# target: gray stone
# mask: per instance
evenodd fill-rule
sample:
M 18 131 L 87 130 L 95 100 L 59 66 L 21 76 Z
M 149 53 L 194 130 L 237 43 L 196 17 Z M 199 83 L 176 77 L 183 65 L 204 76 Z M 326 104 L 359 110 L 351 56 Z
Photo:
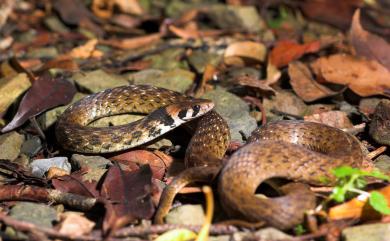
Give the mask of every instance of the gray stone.
M 184 49 L 178 48 L 173 48 L 163 51 L 158 54 L 145 57 L 144 60 L 149 61 L 151 61 L 150 68 L 155 69 L 165 70 L 184 69 L 188 69 L 188 65 L 186 61 L 182 61 L 181 62 L 180 57 L 184 55 L 185 51 Z
M 2 150 L 0 153 L 0 159 L 10 160 L 11 161 L 15 160 L 18 156 L 20 152 L 21 147 L 24 141 L 24 136 L 14 131 L 8 133 L 0 135 L 0 150 Z
M 245 30 L 251 32 L 258 32 L 264 29 L 266 25 L 264 21 L 260 16 L 258 12 L 254 6 L 230 6 L 222 4 L 215 4 L 209 8 L 208 14 L 212 21 L 219 27 L 223 29 L 240 29 Z
M 265 98 L 263 101 L 263 105 L 266 111 L 266 115 L 272 119 L 275 115 L 280 117 L 280 115 L 271 113 L 273 109 L 280 112 L 294 116 L 298 116 L 300 117 L 304 115 L 308 109 L 307 105 L 301 99 L 291 92 L 289 91 L 279 90 L 275 95 L 269 99 Z
M 375 167 L 379 169 L 381 172 L 385 173 L 389 173 L 390 171 L 390 157 L 387 155 L 381 155 L 376 158 L 374 163 Z
M 390 224 L 388 223 L 377 223 L 375 224 L 361 225 L 347 228 L 342 231 L 343 240 L 346 241 L 389 241 L 390 239 Z
M 69 31 L 69 30 L 58 18 L 58 17 L 51 15 L 53 16 L 46 17 L 44 20 L 45 25 L 52 31 L 54 32 L 61 33 L 68 33 Z
M 217 89 L 206 93 L 202 98 L 209 99 L 213 101 L 216 105 L 215 109 L 227 122 L 229 126 L 231 135 L 233 141 L 237 141 L 242 142 L 242 137 L 239 131 L 241 131 L 247 136 L 251 135 L 250 134 L 257 126 L 256 120 L 251 116 L 249 114 L 249 106 L 242 100 L 237 96 L 226 91 L 218 87 Z
M 16 219 L 32 223 L 40 227 L 44 227 L 49 228 L 53 227 L 53 222 L 58 220 L 57 211 L 56 213 L 55 209 L 45 204 L 40 204 L 28 202 L 19 202 L 10 210 L 10 216 Z
M 26 57 L 29 58 L 54 58 L 58 56 L 58 52 L 56 48 L 52 47 L 47 47 L 43 48 L 33 48 L 28 52 Z
M 22 145 L 21 150 L 21 152 L 29 157 L 35 156 L 42 148 L 42 144 L 41 140 L 38 136 L 34 136 L 29 139 L 25 141 Z
M 154 69 L 147 69 L 149 70 L 144 70 L 128 76 L 130 81 L 136 84 L 146 84 L 164 88 L 180 92 L 182 93 L 189 89 L 193 82 L 195 78 L 195 74 L 190 71 L 182 69 L 175 69 L 167 71 L 163 71 Z
M 78 168 L 87 168 L 89 171 L 83 175 L 83 180 L 90 181 L 99 181 L 100 179 L 104 174 L 107 170 L 108 166 L 111 165 L 111 161 L 103 157 L 99 156 L 88 156 L 77 154 L 73 154 L 71 158 L 72 163 Z
M 107 73 L 102 70 L 97 70 L 93 71 L 81 73 L 80 72 L 73 75 L 72 77 L 77 84 L 78 85 L 83 88 L 93 93 L 95 93 L 103 90 L 120 86 L 128 85 L 128 81 L 122 76 Z
M 43 177 L 48 170 L 52 167 L 55 167 L 60 168 L 70 173 L 71 169 L 71 165 L 68 161 L 68 157 L 53 157 L 55 158 L 41 159 L 35 159 L 30 165 L 32 170 L 32 174 L 37 177 Z
M 197 225 L 201 225 L 203 224 L 205 219 L 205 215 L 203 209 L 201 205 L 183 205 L 178 207 L 171 210 L 167 215 L 165 219 L 166 223 L 173 224 L 180 224 Z
M 205 69 L 205 66 L 209 64 L 216 66 L 221 61 L 222 57 L 222 55 L 218 55 L 218 54 L 202 51 L 198 51 L 200 50 L 192 52 L 192 53 L 188 58 L 189 63 L 193 66 L 198 73 L 203 73 Z

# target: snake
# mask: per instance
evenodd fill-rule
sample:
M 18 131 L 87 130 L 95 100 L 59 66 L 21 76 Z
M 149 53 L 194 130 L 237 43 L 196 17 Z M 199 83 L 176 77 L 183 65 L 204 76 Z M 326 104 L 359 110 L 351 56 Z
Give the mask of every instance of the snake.
M 58 119 L 55 131 L 58 142 L 67 150 L 83 153 L 106 153 L 120 151 L 146 144 L 183 124 L 192 127 L 193 133 L 184 158 L 186 169 L 181 173 L 164 189 L 155 218 L 155 223 L 162 223 L 176 195 L 181 188 L 191 182 L 216 180 L 218 193 L 222 207 L 229 217 L 254 222 L 262 222 L 281 229 L 289 229 L 302 222 L 306 211 L 314 208 L 316 204 L 316 197 L 310 190 L 310 185 L 332 185 L 336 181 L 330 172 L 333 168 L 344 165 L 359 167 L 363 165 L 364 156 L 360 143 L 357 138 L 339 129 L 319 123 L 293 120 L 288 120 L 272 122 L 254 130 L 245 145 L 237 150 L 227 160 L 222 161 L 230 142 L 230 132 L 226 121 L 215 111 L 213 101 L 190 97 L 178 92 L 148 85 L 128 85 L 105 90 L 88 96 L 70 105 Z M 125 113 L 142 113 L 146 115 L 143 119 L 123 125 L 106 127 L 89 127 L 90 123 L 100 118 Z M 282 195 L 277 197 L 261 198 L 255 195 L 260 184 L 272 178 L 284 178 L 293 181 L 279 188 Z

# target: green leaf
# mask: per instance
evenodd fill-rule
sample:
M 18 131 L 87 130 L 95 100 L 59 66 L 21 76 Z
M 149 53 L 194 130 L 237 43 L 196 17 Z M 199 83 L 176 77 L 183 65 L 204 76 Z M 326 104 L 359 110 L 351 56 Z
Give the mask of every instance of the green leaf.
M 374 191 L 370 193 L 370 195 L 369 202 L 372 207 L 379 212 L 386 215 L 390 214 L 390 208 L 388 205 L 386 198 L 380 193 L 376 191 Z
M 389 176 L 384 174 L 378 170 L 373 170 L 373 171 L 369 173 L 369 177 L 370 176 L 380 179 L 388 181 L 390 180 L 390 177 Z
M 155 241 L 184 241 L 191 240 L 195 239 L 197 235 L 193 232 L 187 229 L 175 229 L 166 232 L 162 234 L 155 239 Z
M 346 190 L 342 187 L 336 186 L 333 190 L 333 194 L 332 192 L 331 198 L 338 202 L 343 202 L 345 200 Z
M 294 233 L 297 235 L 301 235 L 307 232 L 307 231 L 302 224 L 300 224 L 295 227 L 294 228 Z
M 332 170 L 333 175 L 334 175 L 338 178 L 342 178 L 354 175 L 359 175 L 361 174 L 361 170 L 354 168 L 353 168 L 349 166 L 341 166 Z

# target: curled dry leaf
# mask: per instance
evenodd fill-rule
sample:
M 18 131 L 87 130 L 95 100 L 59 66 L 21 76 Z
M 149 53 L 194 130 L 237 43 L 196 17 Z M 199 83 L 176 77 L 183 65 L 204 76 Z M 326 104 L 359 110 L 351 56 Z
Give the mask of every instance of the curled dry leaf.
M 126 165 L 128 171 L 131 170 L 138 170 L 139 165 L 144 165 L 149 164 L 153 174 L 153 177 L 160 180 L 164 177 L 166 171 L 170 166 L 173 160 L 171 157 L 161 152 L 157 151 L 153 153 L 149 151 L 143 150 L 134 150 L 117 155 L 110 158 L 110 159 L 118 161 L 122 164 Z
M 257 79 L 250 76 L 242 76 L 238 77 L 238 84 L 252 87 L 257 88 L 264 91 L 269 91 L 273 93 L 271 94 L 275 94 L 275 90 L 271 87 L 270 86 L 266 81 Z
M 92 11 L 98 16 L 102 18 L 109 18 L 113 15 L 114 7 L 118 7 L 121 11 L 121 12 L 129 14 L 140 15 L 144 12 L 141 6 L 139 5 L 138 0 L 94 0 L 92 6 Z
M 352 128 L 353 126 L 346 113 L 342 111 L 329 111 L 327 112 L 323 112 L 318 114 L 314 114 L 309 116 L 304 116 L 304 120 L 307 121 L 316 122 L 324 124 L 338 128 L 342 129 L 343 128 Z
M 243 42 L 236 42 L 229 45 L 226 50 L 224 56 L 224 62 L 228 65 L 235 65 L 242 66 L 248 63 L 260 63 L 265 60 L 266 52 L 266 48 L 263 44 L 255 42 L 249 41 L 245 41 Z
M 390 71 L 379 63 L 373 60 L 367 60 L 354 57 L 350 55 L 342 54 L 337 54 L 326 57 L 323 57 L 318 59 L 311 64 L 314 73 L 318 76 L 324 79 L 324 81 L 336 84 L 345 85 L 349 87 L 354 92 L 363 97 L 380 94 L 385 95 L 389 95 L 390 85 Z
M 270 53 L 269 60 L 270 63 L 278 68 L 288 65 L 291 61 L 296 60 L 303 56 L 304 54 L 309 53 L 317 52 L 321 47 L 321 43 L 319 40 L 304 44 L 299 44 L 293 41 L 287 40 L 282 40 L 277 43 Z
M 152 45 L 156 43 L 161 39 L 161 35 L 160 33 L 156 33 L 156 34 L 145 35 L 143 36 L 125 39 L 121 39 L 119 40 L 115 39 L 105 40 L 99 40 L 100 45 L 101 44 L 105 44 L 116 48 L 123 49 L 134 49 L 138 48 Z
M 327 97 L 334 95 L 338 93 L 320 84 L 314 80 L 309 68 L 301 62 L 293 62 L 289 64 L 288 71 L 290 78 L 290 83 L 295 93 L 305 101 L 308 102 L 314 101 L 322 98 Z
M 355 12 L 353 17 L 352 24 L 350 32 L 350 39 L 351 43 L 355 50 L 358 55 L 365 57 L 369 59 L 375 60 L 384 66 L 390 71 L 390 45 L 387 41 L 382 38 L 363 29 L 360 23 L 360 11 L 358 8 Z
M 74 58 L 85 59 L 93 57 L 94 58 L 99 58 L 103 56 L 103 54 L 100 50 L 96 50 L 96 46 L 98 42 L 98 40 L 96 39 L 92 39 L 88 41 L 83 45 L 72 49 L 69 55 Z
M 39 114 L 51 108 L 59 106 L 68 104 L 72 99 L 76 91 L 75 87 L 71 83 L 65 79 L 61 78 L 53 78 L 47 75 L 44 75 L 34 81 L 31 87 L 24 96 L 20 104 L 17 112 L 12 121 L 6 126 L 2 129 L 2 133 L 10 131 L 20 126 L 25 123 L 28 119 L 34 117 Z

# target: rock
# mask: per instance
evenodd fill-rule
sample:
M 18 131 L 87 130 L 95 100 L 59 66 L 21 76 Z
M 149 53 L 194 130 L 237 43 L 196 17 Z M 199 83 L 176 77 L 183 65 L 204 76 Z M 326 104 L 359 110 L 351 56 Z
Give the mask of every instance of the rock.
M 242 100 L 238 97 L 218 87 L 216 90 L 208 92 L 201 97 L 203 98 L 212 100 L 216 105 L 215 109 L 227 122 L 230 128 L 231 138 L 232 136 L 232 141 L 242 142 L 242 137 L 240 131 L 244 132 L 245 136 L 249 136 L 250 134 L 257 126 L 256 120 L 251 116 L 249 114 L 249 106 Z
M 73 103 L 77 101 L 86 96 L 85 94 L 80 93 L 76 93 L 73 98 L 70 104 L 69 105 L 57 107 L 48 111 L 43 113 L 43 114 L 38 117 L 39 122 L 41 125 L 42 129 L 46 130 L 47 129 L 53 125 L 57 120 L 60 115 Z
M 48 16 L 50 17 L 46 17 L 44 21 L 45 24 L 51 31 L 59 33 L 68 33 L 69 31 L 69 29 L 57 18 L 59 17 L 53 16 Z
M 265 228 L 261 229 L 256 232 L 252 233 L 244 232 L 238 232 L 234 234 L 233 235 L 233 240 L 235 241 L 256 240 L 287 240 L 293 240 L 293 236 L 288 235 L 277 229 L 270 227 L 269 228 Z
M 197 225 L 201 225 L 203 224 L 205 219 L 205 215 L 203 209 L 201 205 L 183 205 L 178 207 L 171 210 L 167 215 L 165 219 L 166 223 L 173 224 L 178 224 Z
M 55 209 L 45 204 L 40 204 L 29 202 L 19 202 L 14 206 L 13 206 L 10 212 L 10 216 L 18 220 L 32 223 L 40 227 L 44 227 L 49 228 L 53 227 L 53 222 L 58 221 L 57 213 Z
M 258 12 L 254 6 L 232 6 L 220 4 L 216 4 L 209 7 L 207 14 L 211 19 L 219 28 L 224 29 L 228 29 L 232 30 L 235 29 L 239 29 L 244 30 L 250 32 L 258 32 L 264 29 L 266 25 L 264 21 L 260 16 Z
M 390 157 L 387 155 L 381 155 L 377 157 L 374 162 L 374 166 L 380 170 L 381 172 L 386 173 L 390 173 Z
M 186 51 L 180 48 L 172 48 L 167 50 L 163 51 L 158 54 L 145 57 L 144 60 L 149 61 L 151 61 L 150 68 L 155 69 L 165 70 L 184 69 L 188 69 L 188 65 L 185 61 L 181 61 L 181 56 L 183 56 L 185 52 Z
M 33 48 L 29 50 L 26 56 L 28 58 L 33 58 L 31 59 L 39 58 L 37 59 L 44 58 L 54 58 L 58 56 L 58 52 L 56 48 L 54 47 L 45 47 L 43 48 Z
M 146 84 L 164 88 L 180 92 L 182 93 L 189 89 L 193 82 L 195 78 L 195 74 L 189 71 L 182 69 L 175 69 L 167 71 L 163 71 L 154 69 L 148 69 L 129 75 L 129 80 L 135 84 Z
M 31 138 L 27 140 L 23 143 L 21 148 L 21 152 L 29 157 L 32 157 L 36 155 L 42 148 L 42 144 L 41 139 L 37 136 L 32 136 Z
M 280 90 L 276 92 L 275 96 L 272 96 L 270 99 L 266 98 L 263 101 L 263 105 L 266 111 L 267 117 L 269 116 L 272 120 L 275 116 L 275 114 L 271 111 L 276 111 L 287 114 L 301 117 L 304 115 L 307 110 L 307 106 L 301 99 L 291 92 L 289 91 Z
M 68 157 L 53 157 L 55 158 L 41 159 L 37 159 L 33 161 L 30 165 L 32 170 L 32 174 L 37 177 L 43 177 L 48 170 L 52 167 L 55 167 L 60 168 L 68 172 L 69 174 L 71 171 L 71 165 L 68 161 Z
M 0 153 L 0 159 L 10 160 L 11 161 L 15 160 L 18 156 L 20 152 L 21 147 L 24 141 L 24 136 L 14 131 L 8 133 L 0 135 L 0 149 L 2 150 Z
M 128 85 L 128 81 L 123 77 L 118 75 L 110 74 L 107 73 L 101 70 L 96 70 L 94 71 L 79 73 L 74 74 L 72 77 L 77 84 L 78 85 L 83 88 L 93 93 L 94 93 L 110 88 L 115 88 L 113 87 Z
M 218 55 L 214 53 L 211 53 L 199 50 L 197 50 L 192 52 L 192 53 L 188 58 L 189 63 L 193 66 L 198 73 L 203 73 L 207 64 L 210 64 L 216 66 L 221 61 L 222 57 L 221 55 Z
M 31 85 L 31 83 L 25 73 L 21 73 L 17 75 L 12 77 L 5 78 L 1 78 L 0 81 L 0 113 L 2 113 L 6 111 L 11 104 L 15 102 L 17 98 L 23 94 Z
M 107 170 L 108 166 L 111 165 L 111 161 L 103 157 L 99 156 L 86 156 L 78 154 L 73 154 L 71 158 L 72 163 L 78 168 L 87 168 L 88 172 L 83 175 L 83 180 L 94 181 L 99 181 L 104 174 Z
M 386 241 L 390 240 L 390 224 L 388 223 L 377 223 L 375 224 L 361 225 L 347 228 L 342 231 L 343 240 L 346 241 L 368 241 L 366 240 L 373 241 Z
M 390 145 L 390 128 L 388 124 L 390 120 L 390 100 L 384 99 L 376 106 L 369 128 L 369 133 L 372 138 L 378 143 L 385 145 Z
M 363 113 L 367 116 L 371 116 L 374 112 L 376 107 L 382 99 L 378 98 L 362 98 L 359 104 L 359 111 Z

